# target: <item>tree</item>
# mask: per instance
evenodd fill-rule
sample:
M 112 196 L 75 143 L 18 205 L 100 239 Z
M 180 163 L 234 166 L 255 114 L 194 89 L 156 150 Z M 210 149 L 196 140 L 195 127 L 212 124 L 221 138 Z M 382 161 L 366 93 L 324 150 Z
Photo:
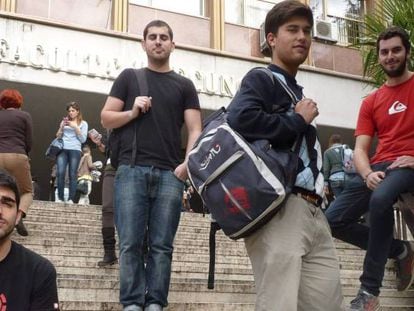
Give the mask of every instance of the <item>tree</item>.
M 414 60 L 414 0 L 377 0 L 376 6 L 374 11 L 366 15 L 364 21 L 364 30 L 356 45 L 356 46 L 361 48 L 363 58 L 364 70 L 364 76 L 370 78 L 372 82 L 375 86 L 381 86 L 386 80 L 385 75 L 378 63 L 376 48 L 376 41 L 380 33 L 388 27 L 392 25 L 399 26 L 405 29 L 410 34 L 411 52 L 408 63 L 410 70 L 413 70 Z

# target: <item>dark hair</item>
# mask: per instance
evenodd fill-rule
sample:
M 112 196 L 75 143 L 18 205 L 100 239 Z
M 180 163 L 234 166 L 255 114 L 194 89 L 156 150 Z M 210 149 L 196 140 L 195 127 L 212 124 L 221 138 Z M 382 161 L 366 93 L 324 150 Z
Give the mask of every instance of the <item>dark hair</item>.
M 16 204 L 17 208 L 18 209 L 20 202 L 20 196 L 17 184 L 15 178 L 6 171 L 7 170 L 0 169 L 0 186 L 3 187 L 7 188 L 13 191 L 15 195 Z
M 401 27 L 397 26 L 390 26 L 380 33 L 377 40 L 376 45 L 377 55 L 379 52 L 379 45 L 381 40 L 386 40 L 390 39 L 394 37 L 400 37 L 403 44 L 408 54 L 410 51 L 411 46 L 410 42 L 410 38 L 406 30 Z
M 21 94 L 18 90 L 14 89 L 4 89 L 0 94 L 0 107 L 4 109 L 11 108 L 19 108 L 22 106 L 23 102 L 23 98 Z
M 152 27 L 165 27 L 169 30 L 168 31 L 171 41 L 173 40 L 173 32 L 171 28 L 165 21 L 159 20 L 153 20 L 145 26 L 143 33 L 143 37 L 145 41 L 149 28 Z
M 313 26 L 313 15 L 312 11 L 308 5 L 304 4 L 299 1 L 295 0 L 287 0 L 281 2 L 277 4 L 267 13 L 265 21 L 265 37 L 269 33 L 277 33 L 279 27 L 286 23 L 290 19 L 294 17 L 303 17 L 307 19 L 311 26 Z
M 328 145 L 329 147 L 333 145 L 333 144 L 342 143 L 342 139 L 340 135 L 338 134 L 332 134 L 329 139 Z
M 79 112 L 77 119 L 78 125 L 80 124 L 83 119 L 79 104 L 76 102 L 69 102 L 66 106 L 66 111 L 69 111 L 70 108 L 73 108 Z

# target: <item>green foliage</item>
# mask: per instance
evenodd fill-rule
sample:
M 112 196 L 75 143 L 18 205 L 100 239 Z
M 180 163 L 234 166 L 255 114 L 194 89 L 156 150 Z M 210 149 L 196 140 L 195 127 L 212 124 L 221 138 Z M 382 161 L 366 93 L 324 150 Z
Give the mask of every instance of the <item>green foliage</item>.
M 411 53 L 409 60 L 409 67 L 411 71 L 413 69 L 414 61 L 414 0 L 377 0 L 377 2 L 375 10 L 365 16 L 364 25 L 364 30 L 362 35 L 358 40 L 356 46 L 361 48 L 361 52 L 363 57 L 364 69 L 364 76 L 370 78 L 375 86 L 379 86 L 385 82 L 386 77 L 378 63 L 376 48 L 376 41 L 380 33 L 388 27 L 392 25 L 400 26 L 410 33 Z

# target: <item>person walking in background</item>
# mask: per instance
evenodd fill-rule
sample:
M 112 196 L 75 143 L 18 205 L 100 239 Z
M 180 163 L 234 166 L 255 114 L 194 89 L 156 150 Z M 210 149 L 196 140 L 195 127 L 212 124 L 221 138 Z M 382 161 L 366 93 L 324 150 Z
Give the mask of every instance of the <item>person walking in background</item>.
M 101 113 L 102 123 L 107 129 L 118 129 L 120 134 L 119 163 L 115 178 L 115 219 L 120 245 L 120 301 L 125 311 L 161 311 L 168 303 L 167 299 L 170 281 L 173 243 L 180 217 L 184 184 L 187 177 L 186 158 L 183 163 L 181 157 L 181 128 L 184 123 L 188 132 L 187 151 L 188 153 L 201 132 L 201 115 L 196 89 L 190 80 L 174 72 L 169 63 L 170 54 L 174 50 L 173 33 L 169 25 L 163 21 L 156 20 L 149 23 L 144 29 L 142 46 L 147 55 L 148 67 L 141 71 L 148 83 L 148 94 L 141 94 L 136 72 L 132 69 L 125 69 L 115 81 Z M 149 251 L 147 265 L 144 264 L 143 244 L 148 230 Z M 132 144 L 136 134 L 136 154 L 132 152 Z
M 345 184 L 345 173 L 343 169 L 343 148 L 341 136 L 337 134 L 330 135 L 328 149 L 324 152 L 323 159 L 323 171 L 325 183 L 325 194 L 329 195 L 332 191 L 335 198 L 343 191 Z
M 326 211 L 326 215 L 335 237 L 366 250 L 362 274 L 360 278 L 361 285 L 356 297 L 351 303 L 351 310 L 378 310 L 380 306 L 378 297 L 380 293 L 387 258 L 394 258 L 396 263 L 397 287 L 400 292 L 410 287 L 414 278 L 414 243 L 400 240 L 394 238 L 394 211 L 393 206 L 401 193 L 414 192 L 414 73 L 408 70 L 407 61 L 411 46 L 407 32 L 403 28 L 392 26 L 383 31 L 377 39 L 377 49 L 378 61 L 387 78 L 385 84 L 364 99 L 360 108 L 355 134 L 356 138 L 354 161 L 359 175 L 351 179 L 348 186 Z M 369 227 L 359 224 L 359 218 L 369 210 Z M 374 137 L 379 138 L 375 153 L 370 159 L 369 153 Z
M 114 211 L 113 205 L 114 179 L 116 171 L 111 165 L 108 155 L 108 151 L 106 148 L 107 143 L 103 143 L 103 138 L 101 134 L 90 131 L 88 135 L 91 140 L 95 143 L 99 150 L 101 152 L 107 155 L 106 164 L 104 170 L 102 186 L 102 227 L 101 229 L 103 241 L 104 253 L 103 259 L 98 262 L 98 267 L 104 267 L 112 265 L 117 262 L 115 250 L 116 241 L 115 236 Z
M 80 197 L 78 203 L 84 205 L 89 205 L 90 201 L 89 200 L 89 195 L 92 190 L 92 181 L 93 179 L 91 173 L 92 170 L 97 169 L 93 162 L 90 148 L 87 144 L 82 147 L 82 157 L 81 157 L 78 169 L 78 189 L 85 186 L 86 192 L 80 193 Z
M 64 201 L 65 173 L 67 166 L 69 171 L 69 196 L 68 203 L 73 204 L 77 186 L 77 173 L 81 156 L 81 146 L 87 139 L 88 126 L 87 122 L 83 120 L 79 105 L 75 102 L 71 102 L 66 105 L 67 114 L 60 123 L 59 128 L 55 136 L 63 139 L 63 150 L 58 154 L 56 162 L 57 164 L 57 181 L 58 197 L 56 201 L 60 203 Z
M 0 167 L 6 170 L 16 178 L 21 196 L 21 203 L 19 206 L 22 216 L 16 227 L 18 233 L 23 236 L 27 236 L 28 232 L 23 221 L 33 200 L 33 190 L 30 163 L 28 153 L 31 152 L 33 135 L 32 130 L 32 119 L 29 113 L 21 110 L 23 103 L 23 98 L 19 91 L 14 89 L 5 89 L 0 94 Z
M 0 170 L 0 299 L 0 309 L 5 311 L 48 310 L 46 311 L 59 310 L 56 275 L 56 271 L 52 263 L 45 258 L 17 243 L 11 240 L 12 233 L 15 226 L 19 221 L 22 211 L 19 207 L 22 202 L 20 196 L 16 180 L 10 174 L 3 170 Z
M 295 78 L 299 67 L 307 58 L 312 41 L 311 34 L 313 23 L 312 11 L 307 5 L 295 0 L 288 0 L 277 3 L 267 14 L 265 21 L 265 33 L 267 43 L 271 50 L 271 63 L 268 67 L 275 79 L 270 78 L 268 74 L 262 70 L 254 69 L 247 73 L 243 79 L 239 90 L 228 107 L 228 124 L 249 141 L 267 139 L 273 147 L 288 151 L 298 144 L 300 148 L 295 186 L 280 210 L 271 220 L 245 239 L 245 245 L 252 265 L 256 287 L 256 311 L 296 310 L 333 311 L 342 310 L 343 299 L 340 281 L 339 265 L 329 227 L 321 208 L 323 192 L 322 155 L 314 122 L 319 113 L 317 105 L 312 99 L 304 98 L 302 90 Z M 294 104 L 286 89 L 290 88 L 295 98 Z

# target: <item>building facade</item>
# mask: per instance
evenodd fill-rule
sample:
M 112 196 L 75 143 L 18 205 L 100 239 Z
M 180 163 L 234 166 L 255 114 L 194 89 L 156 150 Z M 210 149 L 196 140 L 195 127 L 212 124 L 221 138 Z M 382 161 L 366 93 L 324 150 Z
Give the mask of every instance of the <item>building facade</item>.
M 61 119 L 65 112 L 65 104 L 70 101 L 79 101 L 85 121 L 89 122 L 89 127 L 102 131 L 100 124 L 100 112 L 113 81 L 122 69 L 129 67 L 139 68 L 146 66 L 146 56 L 140 45 L 143 29 L 148 22 L 154 19 L 162 19 L 170 24 L 174 32 L 175 50 L 171 57 L 171 63 L 175 71 L 190 78 L 196 86 L 204 114 L 228 104 L 236 92 L 241 79 L 248 70 L 257 66 L 264 66 L 271 60 L 266 57 L 260 26 L 267 12 L 278 0 L 111 0 L 0 0 L 0 88 L 18 88 L 25 98 L 23 109 L 31 113 L 34 123 L 34 146 L 31 154 L 33 175 L 38 177 L 42 189 L 41 198 L 47 200 L 49 189 L 50 163 L 44 158 L 44 152 L 55 134 Z M 298 79 L 305 89 L 305 95 L 316 100 L 321 114 L 317 119 L 321 139 L 324 145 L 331 133 L 341 133 L 349 144 L 353 145 L 353 132 L 361 99 L 371 91 L 362 77 L 362 59 L 359 51 L 351 46 L 361 29 L 363 15 L 374 6 L 373 1 L 353 0 L 304 0 L 311 6 L 315 15 L 314 40 L 309 58 L 298 73 Z M 91 201 L 99 204 L 99 193 L 95 192 Z M 103 158 L 94 153 L 96 159 Z

